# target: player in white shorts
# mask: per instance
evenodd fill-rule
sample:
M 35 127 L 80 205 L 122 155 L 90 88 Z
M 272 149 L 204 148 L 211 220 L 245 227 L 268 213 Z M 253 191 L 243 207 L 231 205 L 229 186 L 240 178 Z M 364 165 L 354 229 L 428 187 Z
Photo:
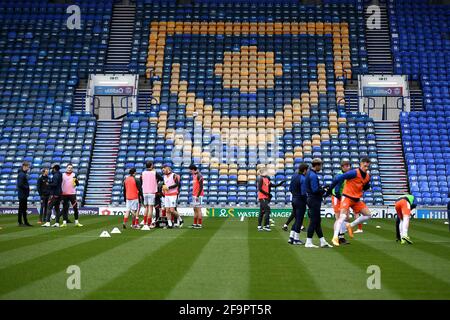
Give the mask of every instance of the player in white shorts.
M 143 200 L 145 208 L 143 225 L 148 224 L 149 226 L 152 224 L 152 220 L 153 210 L 155 203 L 156 194 L 158 190 L 158 182 L 163 180 L 162 176 L 155 171 L 154 167 L 153 162 L 149 161 L 146 164 L 146 171 L 143 172 L 141 176 L 141 182 L 143 193 Z
M 125 179 L 123 184 L 124 192 L 124 196 L 126 204 L 127 209 L 124 216 L 123 227 L 126 230 L 126 225 L 130 212 L 133 214 L 132 227 L 134 229 L 139 229 L 139 205 L 142 200 L 142 190 L 141 186 L 139 182 L 135 177 L 136 173 L 136 169 L 132 167 L 129 171 L 129 176 Z
M 139 210 L 139 201 L 137 200 L 126 200 L 126 208 L 128 211 L 135 212 Z
M 177 204 L 177 200 L 178 196 L 170 196 L 166 195 L 164 198 L 164 208 L 176 208 Z
M 178 220 L 177 225 L 179 225 L 179 217 L 175 209 L 177 205 L 177 200 L 179 192 L 180 178 L 177 174 L 173 173 L 171 168 L 168 164 L 163 166 L 164 180 L 164 184 L 162 189 L 164 195 L 164 199 L 163 201 L 168 222 L 169 229 L 173 227 L 172 216 Z

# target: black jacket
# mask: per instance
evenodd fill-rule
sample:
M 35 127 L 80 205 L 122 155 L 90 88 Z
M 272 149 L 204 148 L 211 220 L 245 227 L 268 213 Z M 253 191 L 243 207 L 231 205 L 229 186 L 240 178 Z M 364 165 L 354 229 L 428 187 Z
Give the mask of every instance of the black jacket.
M 49 183 L 49 179 L 48 176 L 45 176 L 41 175 L 38 180 L 37 183 L 37 188 L 38 194 L 42 197 L 48 197 L 50 193 Z
M 53 175 L 52 179 L 48 186 L 49 186 L 50 195 L 60 196 L 62 193 L 62 176 L 61 172 L 57 171 L 59 172 L 54 172 Z
M 21 169 L 19 169 L 18 172 L 17 184 L 18 196 L 19 199 L 25 199 L 29 197 L 30 191 L 30 190 L 27 173 Z

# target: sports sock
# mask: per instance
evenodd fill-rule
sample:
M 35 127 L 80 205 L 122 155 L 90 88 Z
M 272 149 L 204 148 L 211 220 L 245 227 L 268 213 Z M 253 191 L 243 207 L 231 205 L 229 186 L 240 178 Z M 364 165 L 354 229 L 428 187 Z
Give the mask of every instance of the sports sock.
M 403 219 L 401 219 L 399 224 L 400 236 L 401 237 L 403 237 Z
M 341 226 L 340 232 L 341 234 L 345 234 L 347 231 L 346 225 L 346 221 L 344 221 Z
M 289 237 L 292 238 L 294 238 L 295 234 L 295 231 L 291 230 L 290 235 Z
M 334 233 L 333 236 L 334 238 L 338 237 L 339 234 L 341 230 L 342 224 L 346 223 L 345 222 L 346 216 L 345 214 L 341 214 L 339 217 L 339 218 L 335 223 Z
M 294 240 L 297 241 L 299 240 L 299 233 L 295 232 L 294 233 Z
M 358 229 L 361 230 L 362 230 L 362 224 L 358 224 Z
M 145 215 L 143 219 L 144 223 L 144 225 L 147 224 L 147 216 Z
M 123 222 L 125 225 L 128 221 L 128 217 L 124 217 Z
M 196 225 L 197 223 L 197 219 L 198 218 L 194 217 L 194 223 L 192 224 Z
M 333 237 L 336 237 L 336 234 L 339 234 L 340 230 L 340 223 L 341 223 L 339 219 L 339 218 L 335 220 L 333 227 Z
M 201 225 L 202 225 L 202 218 L 198 218 L 198 224 Z
M 400 225 L 400 221 L 401 221 L 399 217 L 397 215 L 395 223 L 396 225 L 396 236 L 397 240 L 400 240 L 401 238 Z
M 410 216 L 406 215 L 404 215 L 403 218 L 403 222 L 402 226 L 403 230 L 403 236 L 406 237 L 408 236 L 408 232 L 409 226 Z
M 337 229 L 338 223 L 338 219 L 335 219 L 335 222 L 333 224 L 333 235 L 336 229 Z
M 370 219 L 370 216 L 360 215 L 357 219 L 353 221 L 350 225 L 352 228 L 357 225 L 366 221 Z
M 151 225 L 152 221 L 152 216 L 151 215 L 147 217 L 147 224 L 150 225 Z

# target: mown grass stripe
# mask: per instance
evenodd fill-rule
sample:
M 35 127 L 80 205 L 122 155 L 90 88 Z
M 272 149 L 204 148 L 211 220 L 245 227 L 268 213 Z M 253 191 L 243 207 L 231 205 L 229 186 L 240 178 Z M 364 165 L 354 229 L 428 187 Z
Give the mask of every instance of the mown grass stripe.
M 450 234 L 447 226 L 443 224 L 439 225 L 433 224 L 430 220 L 414 219 L 410 219 L 410 234 L 414 233 L 414 231 L 423 233 L 427 235 L 427 237 L 439 237 L 438 241 L 439 240 L 449 240 L 449 236 Z M 382 219 L 374 219 L 370 221 L 370 224 L 383 226 L 383 228 L 392 232 L 392 236 L 395 240 L 395 220 L 393 219 L 386 220 Z
M 356 265 L 349 261 L 338 252 L 341 248 L 331 248 L 309 249 L 302 246 L 298 247 L 293 246 L 295 252 L 304 262 L 304 266 L 322 292 L 323 298 L 328 299 L 398 299 L 399 297 L 396 293 L 388 288 L 384 287 L 380 290 L 369 290 L 367 287 L 367 269 L 368 265 Z M 324 237 L 331 243 L 331 238 L 326 235 L 332 235 L 332 221 L 323 219 L 322 228 L 324 233 Z M 345 249 L 351 251 L 355 254 L 364 249 L 361 245 L 348 245 Z M 301 232 L 301 239 L 306 241 L 306 232 Z M 319 241 L 315 235 L 312 241 L 318 246 Z
M 437 243 L 425 242 L 418 240 L 412 245 L 402 245 L 393 241 L 392 244 L 394 245 L 392 250 L 386 251 L 388 254 L 406 261 L 409 259 L 413 259 L 417 261 L 416 266 L 424 265 L 421 269 L 432 276 L 436 276 L 449 283 L 450 283 L 450 276 L 447 271 L 450 270 L 450 247 L 448 246 Z M 367 228 L 367 233 L 371 234 L 372 238 L 377 239 L 383 238 L 386 239 L 390 238 L 390 233 L 382 229 L 376 229 L 371 226 Z M 412 250 L 415 254 L 410 255 Z M 415 258 L 420 256 L 420 260 Z M 447 264 L 448 268 L 444 268 Z
M 91 294 L 88 295 L 84 298 L 91 299 L 165 299 L 171 291 L 184 276 L 185 272 L 191 268 L 192 264 L 196 261 L 204 246 L 208 243 L 210 239 L 218 230 L 225 221 L 222 219 L 205 219 L 205 228 L 201 230 L 186 229 L 180 230 L 162 230 L 165 232 L 181 232 L 180 236 L 145 256 L 139 261 L 126 269 L 119 275 Z M 194 240 L 190 236 L 194 234 L 203 236 Z M 189 299 L 188 295 L 185 299 Z
M 250 274 L 248 257 L 247 226 L 248 220 L 242 222 L 236 223 L 229 218 L 225 220 L 220 229 L 213 235 L 189 270 L 187 270 L 183 277 L 167 296 L 168 299 L 205 299 L 205 295 L 203 290 L 195 290 L 196 287 L 208 289 L 207 299 L 247 299 L 247 293 L 248 281 Z M 227 240 L 227 237 L 231 238 L 235 236 L 243 237 L 245 239 L 240 241 Z
M 424 242 L 440 242 L 445 244 L 447 242 L 450 246 L 450 234 L 443 235 L 431 229 L 426 230 L 417 225 L 413 219 L 410 223 L 409 232 L 410 237 L 419 239 Z M 377 225 L 381 227 L 381 228 L 374 229 L 381 234 L 386 235 L 386 239 L 396 239 L 395 224 L 385 221 L 372 221 L 369 226 L 372 231 L 373 227 Z
M 53 228 L 45 228 L 40 225 L 30 222 L 34 227 L 20 227 L 16 224 L 11 225 L 10 227 L 6 227 L 0 231 L 0 242 L 6 240 L 11 239 L 15 237 L 20 238 L 26 236 L 35 232 L 39 230 L 48 230 L 46 231 L 38 231 L 42 233 L 51 232 L 51 230 L 56 230 Z M 80 222 L 83 224 L 88 221 L 92 221 L 101 220 L 105 218 L 100 216 L 89 216 L 80 218 Z M 74 225 L 72 224 L 68 224 L 68 228 Z M 54 222 L 52 220 L 52 225 Z
M 2 233 L 13 232 L 22 230 L 26 230 L 27 228 L 21 229 L 23 228 L 16 228 L 18 225 L 17 215 L 10 216 L 0 215 L 0 227 L 4 228 L 0 231 L 0 233 Z M 39 227 L 41 226 L 37 223 L 38 221 L 38 215 L 28 215 L 28 219 L 29 223 L 33 225 L 33 227 Z M 97 217 L 99 216 L 81 216 L 80 219 L 83 220 L 87 218 Z M 74 221 L 74 219 L 73 215 L 70 215 L 70 220 Z M 62 222 L 62 218 L 61 216 L 60 222 Z M 54 223 L 54 221 L 51 222 Z
M 249 237 L 248 242 L 250 261 L 250 269 L 251 271 L 249 289 L 249 299 L 320 299 L 324 297 L 320 289 L 314 281 L 312 276 L 306 269 L 303 260 L 287 245 L 287 238 L 283 237 L 280 233 L 274 230 L 270 233 L 257 231 L 257 219 L 249 219 L 248 226 L 248 231 Z M 265 237 L 273 237 L 274 235 L 278 239 L 265 239 Z
M 410 225 L 409 234 L 414 242 L 412 249 L 422 251 L 426 255 L 433 255 L 439 259 L 443 259 L 447 262 L 450 258 L 450 238 L 443 238 L 439 236 L 414 229 L 412 225 Z M 386 228 L 374 229 L 371 227 L 368 229 L 370 230 L 380 237 L 386 239 L 392 239 L 392 232 L 388 231 Z M 379 222 L 379 226 L 384 226 L 384 222 Z
M 439 225 L 428 223 L 431 221 L 424 221 L 413 219 L 410 222 L 410 229 L 412 233 L 415 230 L 425 233 L 430 234 L 441 237 L 448 240 L 450 237 L 450 233 L 448 225 L 443 224 Z
M 83 243 L 83 245 L 70 245 L 60 250 L 20 263 L 7 267 L 0 272 L 0 282 L 2 285 L 0 288 L 0 296 L 4 295 L 30 283 L 43 278 L 60 271 L 65 270 L 70 265 L 75 265 L 106 250 L 112 249 L 121 244 L 122 240 L 120 237 L 113 237 L 111 238 L 99 238 Z M 136 232 L 137 237 L 145 236 L 145 232 Z M 18 275 L 17 277 L 11 277 L 12 273 Z
M 403 249 L 409 249 L 401 247 L 394 241 L 390 244 L 386 244 L 382 246 L 383 252 L 375 242 L 368 241 L 364 241 L 365 237 L 375 239 L 380 238 L 371 229 L 368 224 L 364 229 L 364 234 L 356 235 L 350 246 L 363 246 L 356 253 L 352 250 L 348 250 L 348 246 L 343 246 L 338 248 L 337 252 L 341 253 L 348 261 L 361 268 L 365 268 L 369 265 L 378 265 L 381 269 L 381 276 L 382 288 L 386 286 L 404 299 L 441 299 L 445 297 L 449 298 L 448 288 L 445 279 L 436 278 L 428 269 L 434 267 L 424 260 L 422 255 L 417 256 L 409 254 L 407 259 L 401 254 Z M 415 280 L 410 279 L 412 274 Z
M 16 215 L 0 215 L 0 226 L 4 227 L 5 225 L 16 224 L 18 223 L 18 216 Z M 32 221 L 33 217 L 32 215 L 28 215 L 28 220 L 31 221 Z
M 447 225 L 444 223 L 449 221 L 445 219 L 414 219 L 414 221 L 416 221 L 420 224 L 426 227 L 433 228 L 442 229 L 444 230 L 449 228 L 448 225 Z
M 98 238 L 99 234 L 106 228 L 104 224 L 97 228 L 92 228 L 92 225 L 87 225 L 80 229 L 78 233 L 70 235 L 61 235 L 48 237 L 48 241 L 32 244 L 12 249 L 4 252 L 0 252 L 0 270 L 14 264 L 24 262 L 52 252 L 60 250 L 68 246 L 75 245 L 80 245 L 86 242 L 93 240 L 93 238 Z M 47 237 L 45 234 L 40 237 Z
M 104 225 L 106 220 L 102 217 L 103 218 L 92 219 L 85 222 L 84 226 L 80 228 L 75 226 L 71 224 L 66 228 L 43 228 L 31 230 L 25 235 L 20 236 L 20 234 L 8 235 L 7 237 L 5 234 L 3 241 L 0 241 L 0 255 L 10 250 L 16 249 L 27 246 L 34 245 L 38 245 L 43 242 L 50 241 L 62 236 L 68 236 L 78 234 L 84 229 L 91 228 L 96 228 Z
M 164 230 L 141 231 L 127 230 L 121 234 L 113 236 L 120 240 L 120 244 L 113 248 L 100 252 L 96 255 L 88 259 L 78 263 L 81 271 L 81 290 L 68 290 L 65 284 L 69 275 L 64 270 L 48 276 L 43 279 L 38 280 L 7 294 L 4 298 L 21 299 L 43 296 L 47 299 L 81 299 L 98 290 L 105 284 L 121 274 L 125 270 L 142 260 L 145 257 L 175 239 L 166 237 L 168 231 Z M 124 241 L 122 236 L 126 234 L 131 234 L 135 236 L 128 237 L 129 241 Z M 174 232 L 174 236 L 179 236 L 183 232 Z M 142 273 L 142 277 L 148 276 L 150 272 Z

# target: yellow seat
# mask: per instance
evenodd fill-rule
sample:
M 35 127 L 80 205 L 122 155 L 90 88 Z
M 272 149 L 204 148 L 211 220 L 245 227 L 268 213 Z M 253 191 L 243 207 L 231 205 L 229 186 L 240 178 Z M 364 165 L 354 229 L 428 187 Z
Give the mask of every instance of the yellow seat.
M 346 123 L 346 118 L 340 117 L 339 119 L 338 117 L 338 122 L 339 124 L 344 123 Z
M 338 129 L 336 128 L 331 128 L 330 131 L 330 135 L 338 135 Z
M 238 183 L 244 183 L 248 181 L 247 175 L 238 175 L 238 179 L 237 177 Z

